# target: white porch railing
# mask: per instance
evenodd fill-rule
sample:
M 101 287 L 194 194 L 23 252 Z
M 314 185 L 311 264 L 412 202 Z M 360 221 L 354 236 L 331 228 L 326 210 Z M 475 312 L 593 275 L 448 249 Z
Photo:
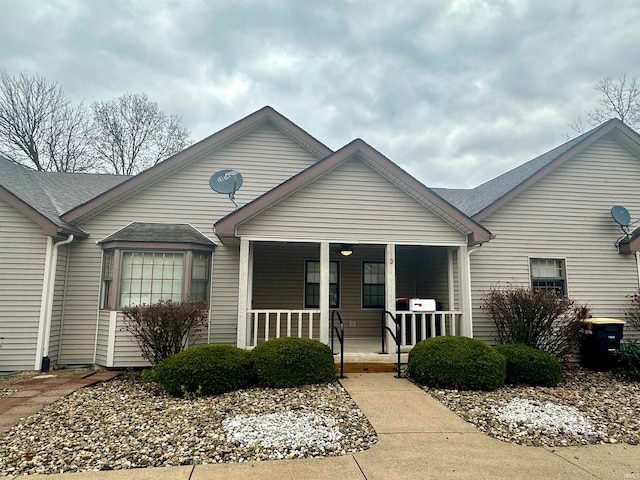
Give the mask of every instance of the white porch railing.
M 274 338 L 294 336 L 320 339 L 320 310 L 257 309 L 248 311 L 249 316 L 248 335 L 248 347 L 253 348 L 261 342 Z M 408 311 L 393 311 L 391 312 L 400 322 L 400 331 L 401 347 L 410 348 L 420 341 L 432 337 L 448 335 L 455 335 L 460 331 L 461 311 L 414 312 Z
M 266 341 L 272 338 L 288 337 L 292 336 L 297 337 L 320 338 L 320 310 L 296 310 L 274 309 L 261 309 L 257 310 L 249 310 L 249 318 L 250 322 L 248 336 L 249 338 L 248 347 L 254 347 L 261 341 Z
M 460 322 L 462 315 L 462 311 L 446 311 L 424 312 L 396 311 L 392 314 L 400 321 L 400 329 L 401 347 L 412 347 L 418 342 L 427 338 L 439 336 L 450 335 L 455 336 L 459 329 Z

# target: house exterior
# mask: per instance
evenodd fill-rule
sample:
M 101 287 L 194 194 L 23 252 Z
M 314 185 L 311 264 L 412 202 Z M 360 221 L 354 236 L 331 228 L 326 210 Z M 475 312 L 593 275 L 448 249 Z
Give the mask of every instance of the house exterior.
M 637 236 L 623 236 L 608 212 L 613 205 L 624 205 L 632 212 L 640 212 L 640 199 L 633 196 L 640 185 L 640 136 L 615 119 L 473 190 L 429 189 L 359 138 L 335 152 L 271 108 L 267 106 L 135 177 L 34 172 L 0 158 L 0 371 L 39 370 L 45 362 L 53 366 L 95 365 L 114 368 L 146 366 L 137 345 L 123 328 L 122 307 L 165 299 L 204 299 L 209 307 L 209 328 L 190 339 L 191 343 L 216 342 L 251 348 L 265 339 L 286 335 L 307 336 L 328 343 L 332 325 L 338 314 L 344 322 L 348 343 L 364 345 L 378 353 L 394 316 L 401 320 L 401 344 L 405 350 L 427 336 L 448 334 L 472 336 L 493 343 L 492 324 L 481 309 L 482 293 L 498 283 L 557 288 L 593 308 L 594 316 L 622 317 L 629 295 L 638 289 Z M 235 194 L 236 209 L 228 197 L 210 190 L 212 174 L 225 170 L 242 173 L 243 185 Z M 424 312 L 406 311 L 402 298 L 435 299 L 435 305 Z

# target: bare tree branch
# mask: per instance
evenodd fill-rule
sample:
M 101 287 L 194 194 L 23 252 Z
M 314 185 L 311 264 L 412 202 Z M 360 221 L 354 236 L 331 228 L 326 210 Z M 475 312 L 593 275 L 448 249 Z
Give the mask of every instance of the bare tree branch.
M 79 145 L 87 145 L 86 115 L 82 106 L 73 108 L 60 87 L 55 83 L 47 81 L 43 76 L 21 73 L 16 76 L 9 75 L 6 71 L 0 69 L 0 147 L 15 161 L 31 168 L 42 171 L 85 171 L 89 166 L 86 159 L 79 161 L 85 149 Z
M 150 101 L 145 95 L 127 93 L 110 102 L 96 102 L 92 105 L 94 128 L 94 148 L 99 158 L 108 166 L 111 173 L 129 175 L 138 173 L 156 164 L 160 161 L 178 152 L 189 144 L 189 132 L 180 125 L 180 118 L 173 116 L 168 117 L 158 107 L 157 103 Z

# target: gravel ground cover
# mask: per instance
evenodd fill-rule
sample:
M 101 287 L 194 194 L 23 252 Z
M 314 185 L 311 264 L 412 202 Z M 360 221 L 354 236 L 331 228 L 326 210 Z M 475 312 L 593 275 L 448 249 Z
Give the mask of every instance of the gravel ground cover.
M 337 383 L 282 389 L 251 388 L 221 395 L 188 400 L 168 396 L 160 387 L 133 374 L 124 374 L 114 380 L 79 390 L 14 426 L 0 441 L 0 476 L 15 476 L 23 474 L 73 472 L 178 465 L 343 455 L 367 449 L 377 442 L 377 437 L 371 425 L 343 388 Z M 0 390 L 12 388 L 0 380 Z
M 423 388 L 454 412 L 483 432 L 497 439 L 518 444 L 540 446 L 565 446 L 622 442 L 634 445 L 640 444 L 640 383 L 625 382 L 609 372 L 594 372 L 575 367 L 566 370 L 558 388 L 519 386 L 507 386 L 491 392 L 464 391 Z

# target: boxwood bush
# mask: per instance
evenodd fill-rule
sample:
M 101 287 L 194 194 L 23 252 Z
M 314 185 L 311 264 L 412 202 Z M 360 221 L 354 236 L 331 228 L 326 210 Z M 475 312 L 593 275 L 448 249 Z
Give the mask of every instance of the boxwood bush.
M 542 386 L 553 387 L 557 386 L 560 380 L 562 372 L 562 368 L 558 359 L 552 355 L 546 352 L 523 344 L 514 343 L 501 345 L 494 347 L 497 352 L 505 356 L 506 360 L 506 382 L 514 384 L 527 384 L 533 386 Z
M 329 347 L 316 340 L 306 338 L 284 337 L 269 340 L 256 346 L 251 352 L 258 384 L 268 387 L 282 388 L 319 383 L 335 380 L 336 373 L 334 359 Z
M 232 346 L 219 344 L 209 344 L 191 348 L 172 356 L 158 364 L 145 374 L 145 377 L 158 382 L 172 395 L 186 395 L 191 394 L 214 395 L 246 387 L 251 383 L 253 371 L 249 352 Z
M 506 361 L 505 357 L 483 342 L 465 337 L 443 336 L 426 339 L 420 342 L 409 352 L 408 361 L 408 373 L 413 380 L 422 385 L 439 388 L 449 388 L 463 390 L 494 390 L 504 384 L 506 373 Z

